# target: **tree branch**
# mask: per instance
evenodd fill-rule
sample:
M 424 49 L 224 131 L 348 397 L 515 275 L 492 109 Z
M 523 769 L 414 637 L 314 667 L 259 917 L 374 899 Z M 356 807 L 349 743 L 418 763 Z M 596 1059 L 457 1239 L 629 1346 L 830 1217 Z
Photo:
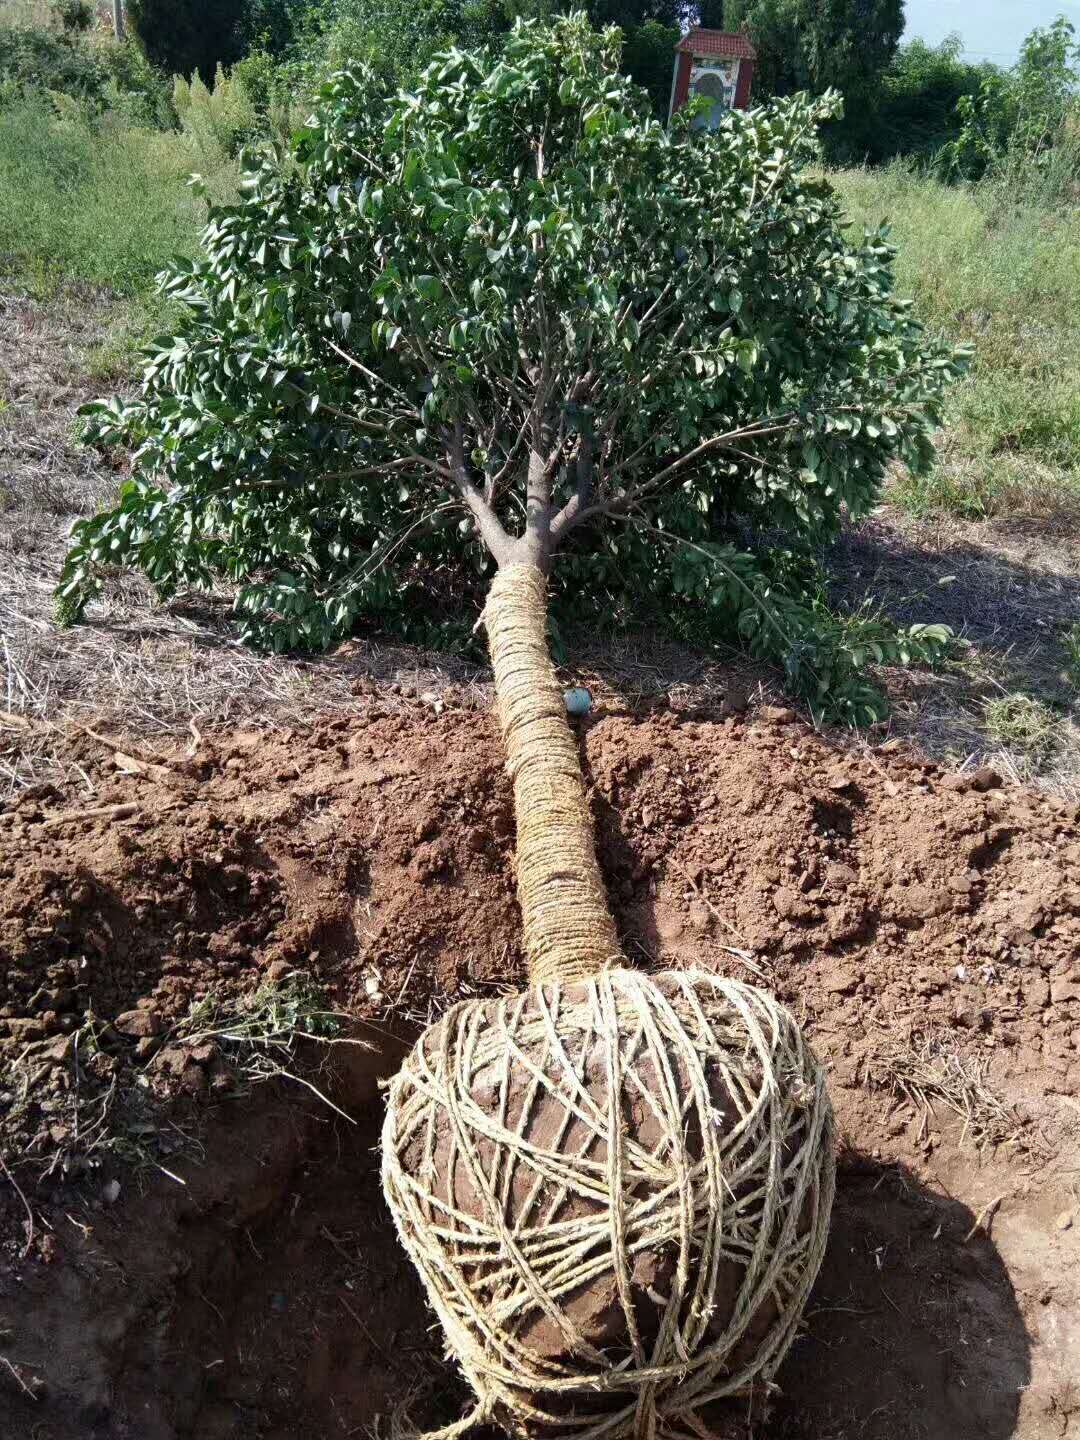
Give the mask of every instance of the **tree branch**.
M 489 505 L 493 503 L 496 496 L 498 487 L 510 472 L 517 454 L 527 436 L 531 418 L 531 413 L 527 413 L 518 433 L 506 455 L 503 465 L 489 477 L 485 487 L 484 498 Z
M 434 531 L 440 528 L 459 505 L 459 501 L 447 501 L 418 519 L 379 546 L 374 547 L 361 563 L 344 577 L 344 585 L 358 585 L 368 580 L 418 531 Z
M 573 530 L 597 516 L 604 515 L 613 517 L 623 515 L 639 503 L 642 498 L 658 489 L 664 482 L 687 468 L 701 463 L 713 451 L 729 447 L 734 440 L 786 432 L 796 428 L 799 423 L 795 420 L 778 424 L 772 422 L 783 417 L 771 417 L 756 424 L 710 438 L 666 466 L 655 475 L 612 499 L 585 506 L 578 504 L 576 494 L 551 522 L 550 531 L 553 544 L 560 542 Z
M 592 438 L 581 433 L 575 457 L 575 492 L 549 524 L 549 548 L 555 548 L 568 529 L 573 528 L 576 517 L 590 502 L 595 486 L 595 464 Z
M 500 567 L 508 563 L 513 549 L 513 540 L 506 532 L 494 511 L 470 478 L 464 451 L 464 437 L 461 422 L 456 421 L 452 432 L 448 437 L 448 450 L 454 480 L 463 499 L 471 512 L 478 533 Z
M 405 404 L 411 416 L 419 416 L 419 410 L 409 400 L 407 396 L 390 382 L 369 369 L 353 356 L 327 337 L 326 342 L 333 351 L 337 354 L 348 364 L 362 373 L 369 379 L 384 386 L 388 389 Z
M 756 594 L 732 567 L 701 545 L 679 536 L 668 533 L 637 517 L 625 517 L 632 523 L 670 544 L 683 546 L 701 554 L 729 577 L 746 595 L 754 606 L 760 610 L 770 625 L 789 649 L 794 649 L 794 642 L 780 622 L 774 610 L 763 597 Z

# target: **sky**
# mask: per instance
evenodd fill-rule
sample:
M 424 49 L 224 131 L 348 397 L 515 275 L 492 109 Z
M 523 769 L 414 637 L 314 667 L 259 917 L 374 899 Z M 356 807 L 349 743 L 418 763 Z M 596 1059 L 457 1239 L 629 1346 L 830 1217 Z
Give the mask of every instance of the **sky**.
M 1035 27 L 1048 24 L 1059 14 L 1065 14 L 1080 29 L 1080 0 L 906 0 L 906 20 L 905 39 L 921 38 L 935 45 L 955 30 L 962 36 L 966 55 L 976 60 L 988 59 L 1007 66 L 1017 58 L 1023 38 Z

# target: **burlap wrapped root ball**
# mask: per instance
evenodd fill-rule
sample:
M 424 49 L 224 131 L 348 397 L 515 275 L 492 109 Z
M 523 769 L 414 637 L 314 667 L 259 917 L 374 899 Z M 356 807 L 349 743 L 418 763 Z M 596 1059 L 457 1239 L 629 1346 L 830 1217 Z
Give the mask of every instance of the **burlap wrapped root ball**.
M 477 1408 L 463 1425 L 489 1419 L 521 1434 L 607 1436 L 700 1433 L 701 1412 L 716 1401 L 767 1386 L 790 1345 L 824 1251 L 834 1187 L 833 1122 L 822 1071 L 790 1014 L 764 991 L 701 973 L 646 975 L 617 968 L 580 982 L 538 986 L 518 996 L 459 1004 L 426 1032 L 391 1085 L 383 1138 L 383 1183 L 403 1241 L 425 1283 L 452 1352 L 477 1394 Z

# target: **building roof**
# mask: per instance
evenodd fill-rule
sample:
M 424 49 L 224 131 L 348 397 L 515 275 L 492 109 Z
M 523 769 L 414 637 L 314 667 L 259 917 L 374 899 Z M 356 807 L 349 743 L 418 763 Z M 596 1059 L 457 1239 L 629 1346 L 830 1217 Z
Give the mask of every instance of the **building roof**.
M 688 32 L 676 45 L 676 50 L 700 56 L 711 55 L 752 60 L 756 59 L 756 51 L 747 36 L 741 33 L 726 32 L 696 27 Z

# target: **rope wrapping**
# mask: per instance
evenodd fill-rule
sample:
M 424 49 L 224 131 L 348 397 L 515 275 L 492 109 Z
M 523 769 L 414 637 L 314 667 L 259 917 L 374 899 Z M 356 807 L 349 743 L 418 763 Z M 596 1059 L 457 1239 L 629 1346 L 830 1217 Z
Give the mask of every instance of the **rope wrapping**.
M 382 1184 L 395 1224 L 478 1402 L 469 1415 L 427 1440 L 455 1440 L 471 1427 L 494 1421 L 521 1435 L 596 1440 L 702 1439 L 713 1403 L 768 1387 L 792 1340 L 825 1248 L 835 1183 L 833 1120 L 822 1071 L 791 1015 L 765 991 L 694 971 L 646 976 L 626 969 L 601 877 L 578 753 L 546 642 L 546 580 L 533 566 L 504 567 L 493 583 L 485 614 L 517 822 L 516 870 L 532 988 L 512 998 L 462 1001 L 425 1032 L 390 1085 L 382 1139 Z
M 524 1435 L 563 1433 L 587 1440 L 699 1434 L 703 1408 L 769 1382 L 789 1347 L 824 1251 L 834 1187 L 832 1117 L 822 1072 L 791 1015 L 764 991 L 701 973 L 641 974 L 610 969 L 586 982 L 542 986 L 510 999 L 462 1002 L 426 1032 L 392 1083 L 383 1137 L 383 1182 L 402 1240 L 421 1274 L 449 1344 L 478 1397 L 478 1413 Z
M 493 581 L 484 614 L 494 671 L 499 716 L 513 788 L 517 833 L 516 872 L 531 981 L 582 979 L 607 965 L 622 963 L 621 949 L 608 905 L 596 854 L 593 825 L 585 793 L 577 744 L 568 722 L 564 698 L 549 655 L 546 632 L 546 580 L 538 568 L 516 564 L 502 569 Z

